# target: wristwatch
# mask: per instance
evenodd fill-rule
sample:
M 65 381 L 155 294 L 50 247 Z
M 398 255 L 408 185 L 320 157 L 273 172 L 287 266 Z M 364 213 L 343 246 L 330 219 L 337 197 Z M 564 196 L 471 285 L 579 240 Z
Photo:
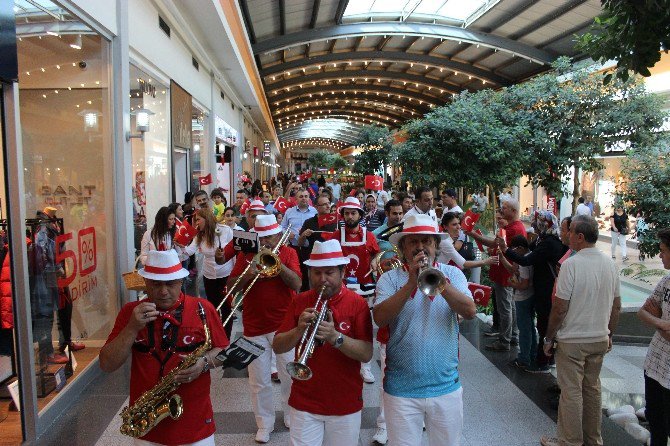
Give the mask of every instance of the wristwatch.
M 554 343 L 554 339 L 550 339 L 546 337 L 545 337 L 543 342 L 545 343 L 543 344 L 552 344 Z
M 210 370 L 211 366 L 211 364 L 208 359 L 207 356 L 203 356 L 204 361 L 204 365 L 201 374 L 204 373 L 205 373 Z
M 333 345 L 334 348 L 339 349 L 343 344 L 344 340 L 344 336 L 342 333 L 338 333 L 338 336 L 336 340 Z

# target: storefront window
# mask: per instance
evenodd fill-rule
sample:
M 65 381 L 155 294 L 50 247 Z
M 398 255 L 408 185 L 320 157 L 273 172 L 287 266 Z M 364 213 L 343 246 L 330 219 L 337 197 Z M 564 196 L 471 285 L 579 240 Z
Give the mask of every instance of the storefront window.
M 112 260 L 115 254 L 111 120 L 109 42 L 65 10 L 50 2 L 40 1 L 38 9 L 34 2 L 16 1 L 19 71 L 19 102 L 23 148 L 26 214 L 28 267 L 37 396 L 40 410 L 96 357 L 112 327 L 118 308 L 117 276 Z
M 209 173 L 208 162 L 213 148 L 209 147 L 209 126 L 206 112 L 193 104 L 192 115 L 192 149 L 191 153 L 192 159 L 191 191 L 200 189 L 199 178 L 205 176 Z M 176 196 L 178 201 L 184 197 Z
M 144 139 L 138 138 L 131 139 L 132 149 L 133 181 L 132 190 L 134 230 L 135 236 L 135 249 L 139 255 L 142 236 L 148 227 L 152 227 L 156 213 L 160 207 L 169 205 L 171 201 L 170 188 L 171 181 L 169 175 L 169 102 L 168 87 L 158 82 L 151 76 L 135 66 L 130 65 L 130 80 L 131 130 L 136 133 L 137 123 L 137 111 L 143 109 L 154 113 L 149 118 L 149 131 L 144 133 Z

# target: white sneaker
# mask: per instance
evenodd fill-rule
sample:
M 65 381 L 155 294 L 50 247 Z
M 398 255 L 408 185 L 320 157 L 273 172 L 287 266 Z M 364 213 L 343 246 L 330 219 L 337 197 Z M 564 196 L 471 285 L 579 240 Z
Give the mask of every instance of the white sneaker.
M 268 443 L 270 438 L 270 434 L 272 431 L 272 429 L 260 428 L 259 428 L 255 437 L 255 441 L 258 443 Z
M 375 379 L 371 371 L 367 369 L 363 368 L 361 368 L 360 373 L 362 377 L 364 382 L 369 384 L 375 382 Z
M 290 416 L 288 415 L 284 415 L 283 419 L 285 427 L 289 429 L 290 429 Z
M 378 427 L 373 437 L 372 436 L 372 441 L 382 445 L 385 445 L 387 442 L 387 432 L 386 428 Z

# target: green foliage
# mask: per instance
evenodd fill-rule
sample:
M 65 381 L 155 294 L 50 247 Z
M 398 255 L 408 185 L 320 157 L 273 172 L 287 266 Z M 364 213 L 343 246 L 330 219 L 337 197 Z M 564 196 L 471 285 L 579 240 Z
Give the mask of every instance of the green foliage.
M 559 58 L 554 64 L 554 70 L 508 89 L 504 97 L 514 112 L 512 117 L 527 128 L 524 145 L 532 154 L 521 171 L 530 178 L 531 183 L 546 188 L 553 196 L 561 196 L 563 191 L 562 179 L 573 169 L 596 171 L 602 169 L 602 164 L 597 156 L 603 153 L 608 145 L 623 143 L 629 144 L 632 148 L 643 146 L 657 138 L 652 129 L 661 126 L 664 115 L 661 111 L 662 103 L 658 97 L 646 93 L 640 78 L 631 78 L 626 81 L 617 78 L 604 86 L 600 76 L 583 67 L 576 67 L 566 58 Z M 575 204 L 580 193 L 579 176 L 575 174 L 572 193 Z
M 329 167 L 331 155 L 329 151 L 325 150 L 321 150 L 310 153 L 308 157 L 308 163 L 311 167 L 315 169 L 322 168 L 327 168 Z
M 343 158 L 339 153 L 331 156 L 329 168 L 334 170 L 337 171 L 347 168 L 349 168 L 349 164 L 345 158 Z
M 362 128 L 354 145 L 362 149 L 361 153 L 354 157 L 353 172 L 363 174 L 380 174 L 384 176 L 386 166 L 390 164 L 394 158 L 393 141 L 393 136 L 387 127 L 374 125 L 370 125 Z
M 600 16 L 596 17 L 592 32 L 587 33 L 578 38 L 578 49 L 587 53 L 595 60 L 603 62 L 613 59 L 617 60 L 617 66 L 616 77 L 624 81 L 628 79 L 630 70 L 643 76 L 650 76 L 649 68 L 654 66 L 660 60 L 661 54 L 659 48 L 670 49 L 670 6 L 667 0 L 601 0 L 604 11 Z M 613 79 L 611 72 L 605 76 L 605 84 Z
M 622 171 L 624 175 L 623 190 L 621 194 L 622 199 L 629 203 L 628 209 L 630 214 L 635 215 L 640 214 L 649 228 L 638 235 L 639 249 L 645 256 L 652 257 L 659 253 L 659 247 L 656 235 L 659 229 L 670 228 L 670 178 L 670 160 L 668 150 L 670 143 L 670 138 L 665 138 L 649 148 L 640 149 L 630 153 L 623 163 Z
M 641 263 L 634 263 L 625 268 L 621 270 L 621 274 L 628 277 L 632 279 L 639 280 L 646 283 L 651 285 L 654 283 L 648 278 L 654 278 L 663 277 L 666 275 L 666 271 L 662 269 L 650 269 L 645 265 Z
M 527 154 L 522 145 L 526 130 L 509 117 L 510 113 L 501 97 L 503 93 L 486 90 L 475 93 L 463 93 L 454 101 L 429 113 L 424 119 L 412 121 L 404 127 L 408 137 L 398 150 L 397 161 L 403 170 L 403 178 L 416 186 L 424 185 L 437 186 L 444 183 L 466 187 L 475 190 L 481 190 L 490 184 L 496 191 L 518 181 Z

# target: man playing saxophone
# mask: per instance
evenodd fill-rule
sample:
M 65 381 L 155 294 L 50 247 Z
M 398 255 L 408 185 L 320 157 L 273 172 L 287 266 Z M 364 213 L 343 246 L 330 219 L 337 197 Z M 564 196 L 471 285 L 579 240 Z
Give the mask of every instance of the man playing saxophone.
M 429 446 L 454 446 L 459 444 L 463 419 L 462 390 L 458 374 L 458 314 L 470 320 L 475 316 L 475 306 L 464 275 L 457 267 L 435 263 L 435 254 L 441 240 L 448 235 L 438 232 L 436 224 L 429 215 L 408 215 L 401 232 L 390 235 L 389 242 L 396 244 L 405 263 L 404 267 L 391 270 L 383 274 L 377 282 L 375 303 L 373 314 L 375 321 L 380 328 L 388 326 L 390 335 L 386 349 L 386 362 L 383 403 L 388 432 L 388 443 L 397 446 L 421 445 L 423 422 L 425 422 Z
M 302 283 L 299 261 L 296 251 L 287 246 L 280 246 L 277 253 L 280 263 L 278 273 L 271 277 L 260 276 L 243 300 L 244 337 L 265 348 L 265 351 L 248 366 L 249 382 L 252 406 L 258 430 L 255 439 L 259 443 L 267 443 L 275 423 L 275 414 L 271 376 L 271 347 L 275 332 L 279 327 L 291 302 Z M 277 247 L 282 236 L 282 230 L 274 215 L 258 215 L 255 220 L 253 230 L 258 233 L 260 245 L 268 251 Z M 236 263 L 229 280 L 234 284 L 240 276 L 239 289 L 246 289 L 258 273 L 258 269 L 253 266 L 247 270 L 247 265 L 254 259 L 254 254 L 240 252 L 237 257 Z M 289 428 L 288 409 L 288 399 L 291 387 L 291 380 L 286 370 L 286 364 L 293 359 L 293 351 L 287 351 L 276 355 L 277 367 L 281 381 L 282 404 L 284 409 L 284 424 Z
M 298 345 L 298 350 L 308 344 L 307 339 L 315 329 L 314 337 L 324 344 L 314 348 L 313 355 L 305 362 L 311 373 L 311 378 L 304 380 L 294 379 L 289 400 L 290 410 L 290 446 L 353 445 L 358 444 L 363 402 L 362 394 L 363 382 L 359 371 L 361 363 L 369 361 L 372 356 L 372 324 L 367 302 L 360 296 L 344 286 L 345 267 L 350 259 L 344 256 L 338 240 L 330 240 L 325 242 L 315 242 L 310 259 L 304 262 L 309 268 L 311 290 L 298 294 L 289 307 L 284 320 L 273 340 L 273 349 L 278 355 L 290 351 Z M 326 304 L 327 312 L 318 328 L 311 325 Z M 319 294 L 322 302 L 315 308 Z
M 125 304 L 116 319 L 114 327 L 99 355 L 99 365 L 104 372 L 117 371 L 131 355 L 130 406 L 134 405 L 137 399 L 147 391 L 153 389 L 159 381 L 206 341 L 205 322 L 210 332 L 211 349 L 195 360 L 195 364 L 174 374 L 174 381 L 178 388 L 174 393 L 180 395 L 183 406 L 183 413 L 177 420 L 168 417 L 158 422 L 143 436 L 135 439 L 135 445 L 174 445 L 195 444 L 199 446 L 214 445 L 215 426 L 210 396 L 210 369 L 221 364 L 214 357 L 229 344 L 220 319 L 212 304 L 206 300 L 185 295 L 181 290 L 182 280 L 189 272 L 182 268 L 177 254 L 174 250 L 149 252 L 144 268 L 138 271 L 145 279 L 148 297 L 144 300 Z M 204 310 L 204 315 L 199 314 L 200 305 Z M 151 406 L 145 411 L 151 413 Z

